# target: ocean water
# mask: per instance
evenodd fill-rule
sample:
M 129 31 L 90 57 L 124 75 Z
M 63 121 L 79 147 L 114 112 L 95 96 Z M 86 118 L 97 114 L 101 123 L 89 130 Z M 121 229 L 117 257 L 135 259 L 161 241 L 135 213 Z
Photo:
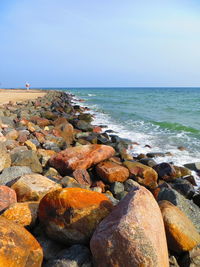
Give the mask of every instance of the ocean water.
M 90 107 L 95 117 L 94 123 L 98 125 L 100 124 L 107 125 L 109 129 L 114 130 L 119 136 L 131 139 L 133 142 L 137 142 L 139 145 L 134 145 L 130 152 L 135 155 L 140 153 L 155 152 L 171 152 L 172 156 L 155 159 L 159 162 L 173 162 L 180 166 L 187 163 L 200 161 L 200 122 L 199 118 L 200 114 L 200 88 L 66 88 L 65 91 L 75 94 L 77 98 L 86 100 L 81 105 Z M 185 147 L 186 151 L 181 151 L 177 148 L 181 146 Z M 151 148 L 144 146 L 148 144 Z

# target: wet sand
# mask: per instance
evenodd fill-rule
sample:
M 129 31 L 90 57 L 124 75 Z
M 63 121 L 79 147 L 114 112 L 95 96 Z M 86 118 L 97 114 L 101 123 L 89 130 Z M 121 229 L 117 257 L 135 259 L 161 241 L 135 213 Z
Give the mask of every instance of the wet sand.
M 16 102 L 27 101 L 25 100 L 35 99 L 38 97 L 43 97 L 47 92 L 40 90 L 33 90 L 13 89 L 0 89 L 0 104 L 4 104 L 10 102 L 8 101 Z

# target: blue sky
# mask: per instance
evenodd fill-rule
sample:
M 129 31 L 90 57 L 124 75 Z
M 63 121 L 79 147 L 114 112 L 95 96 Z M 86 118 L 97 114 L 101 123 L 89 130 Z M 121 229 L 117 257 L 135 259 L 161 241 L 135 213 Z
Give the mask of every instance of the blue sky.
M 138 1 L 130 0 L 119 1 L 115 0 L 70 0 L 0 0 L 0 87 L 23 87 L 26 81 L 30 82 L 33 87 L 59 87 L 126 86 L 200 86 L 200 5 L 198 0 L 150 0 L 142 0 Z

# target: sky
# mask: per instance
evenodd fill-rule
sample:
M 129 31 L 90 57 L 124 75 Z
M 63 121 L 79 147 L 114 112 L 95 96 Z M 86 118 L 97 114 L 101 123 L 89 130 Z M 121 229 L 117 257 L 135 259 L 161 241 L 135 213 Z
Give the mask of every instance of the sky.
M 0 0 L 0 88 L 24 87 L 26 82 L 30 83 L 32 87 L 129 87 L 174 86 L 200 86 L 200 0 L 142 0 L 138 1 L 132 0 L 31 0 Z

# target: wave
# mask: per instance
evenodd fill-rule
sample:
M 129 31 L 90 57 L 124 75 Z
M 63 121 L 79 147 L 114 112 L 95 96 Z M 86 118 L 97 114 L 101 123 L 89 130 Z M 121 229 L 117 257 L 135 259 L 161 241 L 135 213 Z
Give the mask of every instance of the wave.
M 151 121 L 152 124 L 159 126 L 162 128 L 168 129 L 174 131 L 180 131 L 178 132 L 182 131 L 195 134 L 200 134 L 200 130 L 196 129 L 192 127 L 186 126 L 179 123 L 175 123 L 167 122 L 166 121 L 162 122 Z

